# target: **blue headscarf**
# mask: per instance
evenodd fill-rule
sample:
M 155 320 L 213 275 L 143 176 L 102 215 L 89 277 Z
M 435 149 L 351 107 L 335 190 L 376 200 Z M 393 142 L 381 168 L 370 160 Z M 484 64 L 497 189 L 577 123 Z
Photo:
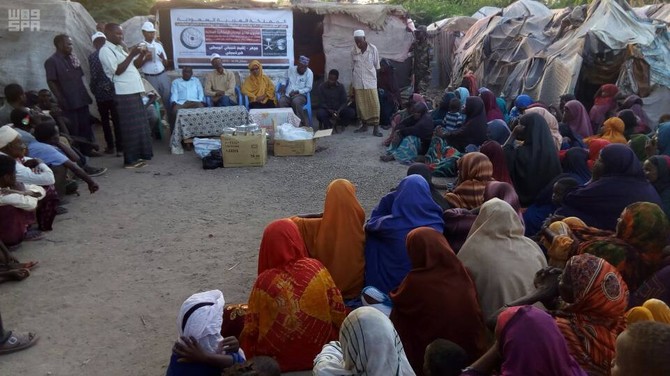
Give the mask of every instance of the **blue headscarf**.
M 534 101 L 529 95 L 523 94 L 518 96 L 515 100 L 515 107 L 517 107 L 517 109 L 526 108 L 535 102 Z
M 459 87 L 455 92 L 457 97 L 460 99 L 462 104 L 464 104 L 466 100 L 470 95 L 470 93 L 468 89 L 464 87 Z
M 666 122 L 658 125 L 657 132 L 657 143 L 659 154 L 666 155 L 670 156 L 670 122 Z
M 587 183 L 591 178 L 591 172 L 588 166 L 588 162 L 589 153 L 586 149 L 578 147 L 573 147 L 566 152 L 562 162 L 562 169 L 565 174 L 570 174 L 581 185 Z
M 488 133 L 488 138 L 497 142 L 501 145 L 504 145 L 508 138 L 511 132 L 505 121 L 499 119 L 495 119 L 487 123 Z
M 428 182 L 421 175 L 411 175 L 406 177 L 401 181 L 396 190 L 384 196 L 376 208 L 372 211 L 371 216 L 366 225 L 365 265 L 365 281 L 366 285 L 375 287 L 386 294 L 397 287 L 405 277 L 412 267 L 405 246 L 407 233 L 418 227 L 429 227 L 443 233 L 444 225 L 441 207 L 433 200 Z

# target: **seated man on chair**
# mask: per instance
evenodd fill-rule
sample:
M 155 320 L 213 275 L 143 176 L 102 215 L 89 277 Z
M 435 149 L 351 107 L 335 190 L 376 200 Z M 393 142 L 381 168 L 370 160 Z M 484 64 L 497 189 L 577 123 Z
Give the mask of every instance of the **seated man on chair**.
M 202 85 L 199 79 L 192 79 L 193 71 L 191 67 L 183 67 L 182 72 L 182 78 L 177 79 L 172 82 L 171 95 L 170 101 L 172 109 L 173 119 L 176 119 L 177 112 L 181 109 L 199 108 L 204 107 L 204 103 L 205 99 Z
M 287 73 L 288 79 L 288 83 L 286 87 L 282 86 L 279 90 L 280 94 L 279 107 L 292 107 L 293 111 L 301 120 L 301 127 L 307 127 L 310 123 L 306 112 L 303 108 L 307 102 L 307 95 L 312 90 L 313 80 L 313 72 L 308 68 L 309 58 L 300 55 L 297 66 L 290 67 Z
M 323 129 L 331 129 L 333 126 L 332 122 L 334 119 L 336 126 L 339 121 L 341 125 L 346 126 L 357 117 L 354 109 L 348 106 L 348 98 L 347 93 L 343 85 L 338 81 L 339 77 L 339 72 L 333 68 L 328 74 L 328 79 L 318 87 L 317 93 L 319 101 L 319 108 L 315 114 Z M 339 133 L 336 127 L 334 133 Z
M 213 54 L 211 58 L 211 64 L 214 70 L 206 75 L 205 80 L 205 95 L 212 98 L 212 106 L 216 107 L 225 106 L 233 106 L 238 105 L 235 91 L 236 83 L 236 79 L 234 74 L 232 71 L 224 69 L 221 58 L 218 54 Z

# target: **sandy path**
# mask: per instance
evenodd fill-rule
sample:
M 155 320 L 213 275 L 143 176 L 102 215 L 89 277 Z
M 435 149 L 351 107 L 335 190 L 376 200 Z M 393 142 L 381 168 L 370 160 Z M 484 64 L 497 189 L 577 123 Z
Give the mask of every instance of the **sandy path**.
M 93 164 L 110 168 L 108 174 L 98 179 L 102 190 L 92 196 L 87 193 L 72 198 L 68 214 L 57 217 L 54 231 L 43 241 L 25 244 L 14 253 L 20 260 L 40 260 L 40 265 L 25 282 L 0 284 L 0 307 L 5 325 L 10 329 L 37 331 L 41 337 L 39 344 L 32 349 L 0 358 L 0 375 L 163 375 L 176 334 L 176 315 L 183 300 L 192 293 L 212 289 L 221 289 L 229 303 L 245 302 L 256 274 L 257 251 L 264 226 L 271 220 L 297 213 L 321 212 L 326 185 L 335 178 L 347 178 L 357 185 L 359 199 L 368 214 L 380 198 L 404 176 L 406 167 L 396 163 L 383 164 L 377 157 L 384 151 L 378 138 L 353 134 L 351 126 L 345 134 L 332 136 L 319 142 L 328 149 L 312 157 L 270 158 L 265 168 L 203 170 L 193 153 L 178 156 L 168 155 L 164 144 L 155 143 L 156 156 L 149 166 L 139 171 L 122 170 L 120 159 L 109 157 L 94 159 Z M 84 184 L 79 191 L 87 192 Z

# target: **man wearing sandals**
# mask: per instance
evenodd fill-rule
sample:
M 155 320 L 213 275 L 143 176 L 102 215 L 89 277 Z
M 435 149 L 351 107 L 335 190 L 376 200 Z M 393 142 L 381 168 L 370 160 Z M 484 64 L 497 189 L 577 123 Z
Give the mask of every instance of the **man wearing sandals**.
M 376 47 L 366 41 L 364 30 L 355 30 L 354 37 L 355 44 L 352 50 L 353 69 L 352 84 L 355 101 L 358 117 L 361 121 L 363 125 L 354 132 L 361 133 L 367 132 L 369 124 L 373 126 L 373 136 L 381 137 L 384 135 L 379 131 L 380 109 L 380 105 L 377 88 L 377 71 L 380 67 L 379 53 Z
M 21 332 L 5 331 L 3 325 L 1 315 L 0 317 L 0 355 L 7 354 L 22 350 L 33 346 L 39 338 L 35 333 L 29 332 Z

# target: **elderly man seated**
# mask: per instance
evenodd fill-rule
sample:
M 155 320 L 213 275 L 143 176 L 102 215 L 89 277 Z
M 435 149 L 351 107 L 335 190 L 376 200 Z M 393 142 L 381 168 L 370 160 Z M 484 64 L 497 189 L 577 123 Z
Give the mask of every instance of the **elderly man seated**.
M 237 105 L 236 92 L 235 94 L 236 80 L 235 76 L 232 71 L 224 69 L 221 57 L 217 54 L 213 54 L 211 58 L 211 64 L 214 70 L 206 75 L 204 89 L 205 95 L 212 98 L 212 105 L 217 107 L 220 106 L 233 106 Z
M 300 56 L 297 66 L 290 67 L 287 72 L 287 76 L 288 82 L 286 87 L 282 86 L 279 90 L 281 95 L 279 102 L 279 107 L 292 107 L 293 111 L 301 120 L 301 127 L 309 126 L 310 123 L 304 107 L 307 102 L 307 94 L 311 92 L 313 83 L 313 73 L 308 67 L 310 59 L 304 56 Z
M 191 67 L 184 67 L 182 70 L 182 78 L 177 79 L 172 82 L 170 101 L 173 115 L 172 118 L 176 119 L 177 112 L 181 109 L 199 108 L 204 107 L 204 100 L 205 102 L 203 87 L 199 79 L 193 79 L 193 71 Z

